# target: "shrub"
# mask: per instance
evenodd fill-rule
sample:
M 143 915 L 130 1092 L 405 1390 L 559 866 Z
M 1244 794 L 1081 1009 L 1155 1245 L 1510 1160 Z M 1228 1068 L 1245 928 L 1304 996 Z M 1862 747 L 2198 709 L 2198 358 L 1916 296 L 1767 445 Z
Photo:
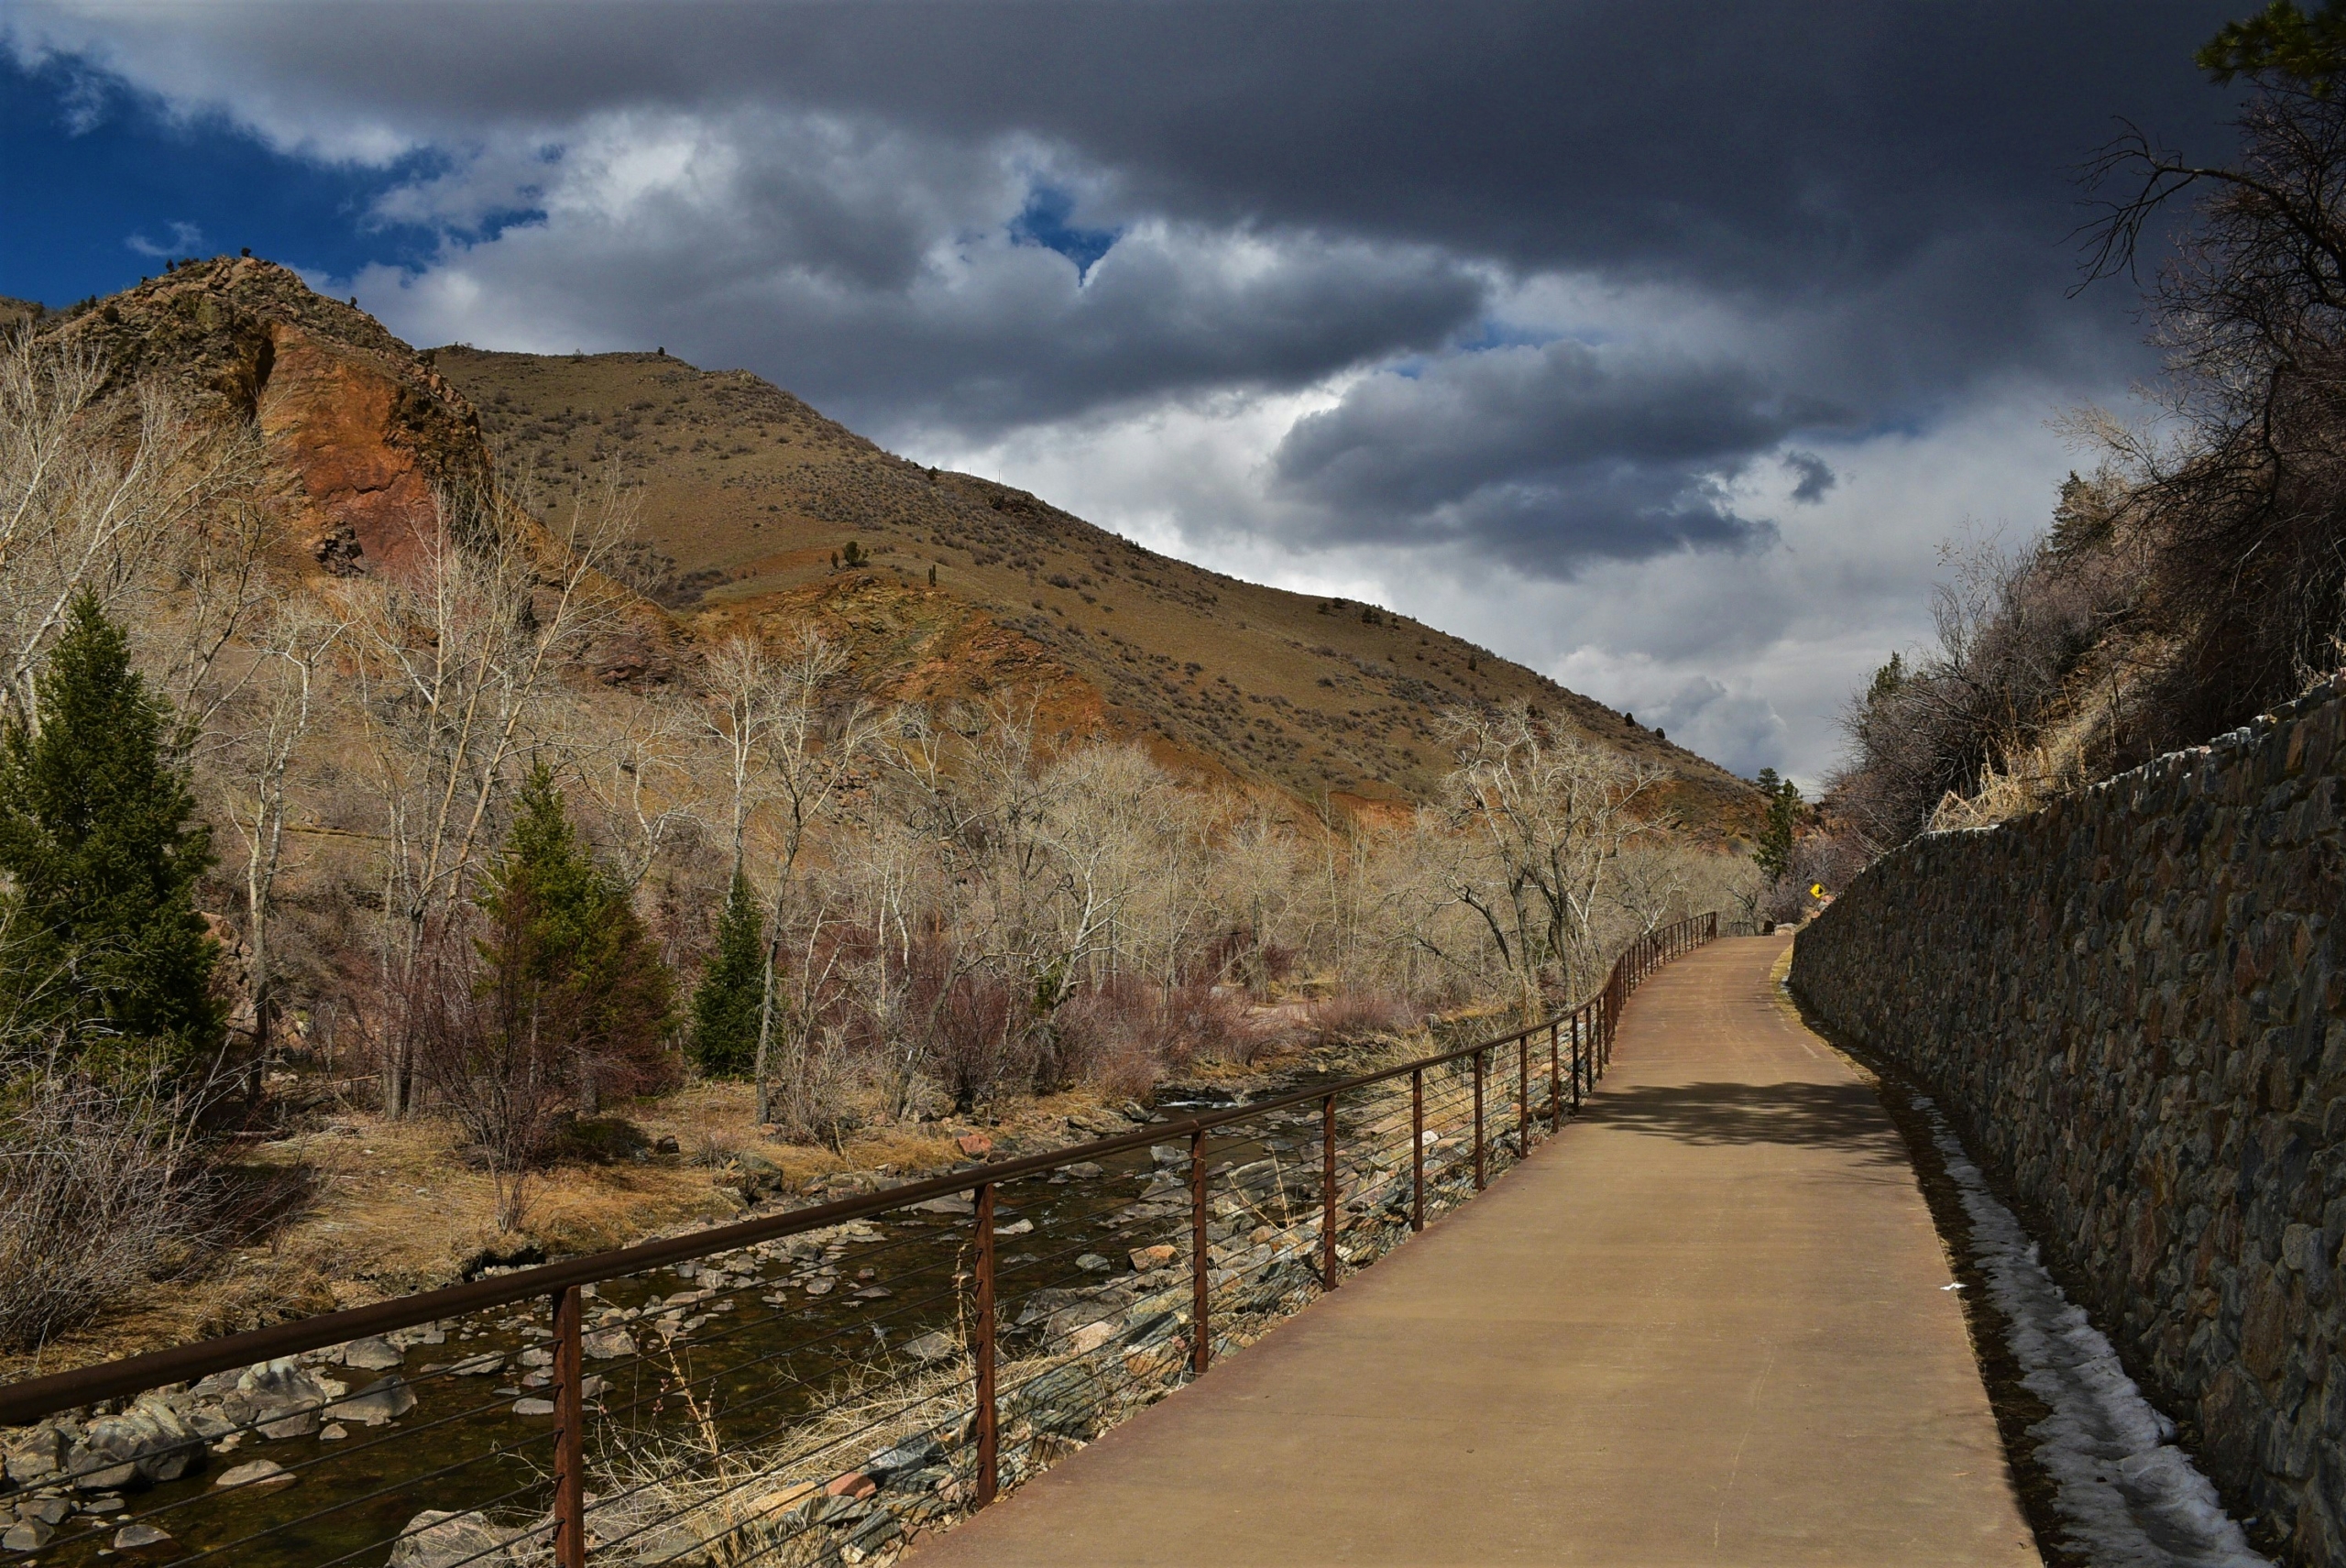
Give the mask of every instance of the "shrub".
M 185 1137 L 185 1126 L 152 1091 L 122 1095 L 85 1082 L 31 1079 L 19 1083 L 0 1122 L 0 1348 L 36 1349 L 60 1331 L 119 1307 L 124 1294 L 143 1284 L 199 1237 L 204 1227 L 204 1176 Z

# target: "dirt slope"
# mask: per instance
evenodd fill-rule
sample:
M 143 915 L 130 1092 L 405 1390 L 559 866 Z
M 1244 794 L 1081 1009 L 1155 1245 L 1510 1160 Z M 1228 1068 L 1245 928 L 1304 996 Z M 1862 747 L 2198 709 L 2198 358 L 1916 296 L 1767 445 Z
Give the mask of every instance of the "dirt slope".
M 884 648 L 881 684 L 898 696 L 939 696 L 1005 685 L 1043 685 L 1067 715 L 1150 741 L 1167 760 L 1355 806 L 1423 799 L 1442 770 L 1439 715 L 1456 703 L 1530 701 L 1561 724 L 1672 771 L 1677 808 L 1697 825 L 1739 826 L 1752 807 L 1749 785 L 1606 707 L 1442 630 L 1376 608 L 1255 586 L 1155 554 L 1012 488 L 896 458 L 748 371 L 706 372 L 660 353 L 541 356 L 447 347 L 426 356 L 480 411 L 484 430 L 510 459 L 535 469 L 553 506 L 617 472 L 643 487 L 631 580 L 696 628 L 815 614 Z M 869 565 L 845 564 L 852 543 Z

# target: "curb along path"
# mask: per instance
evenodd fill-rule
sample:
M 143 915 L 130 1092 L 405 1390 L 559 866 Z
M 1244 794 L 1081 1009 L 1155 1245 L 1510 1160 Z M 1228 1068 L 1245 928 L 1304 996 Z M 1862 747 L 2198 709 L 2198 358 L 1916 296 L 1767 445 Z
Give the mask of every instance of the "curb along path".
M 1046 1568 L 1053 1564 L 2034 1563 L 2038 1559 L 2012 1487 L 1941 1245 L 1897 1134 L 1869 1086 L 1775 1002 L 1770 977 L 1784 938 L 1715 941 L 1650 978 L 1626 1010 L 1611 1077 L 1580 1119 L 1490 1190 L 1260 1342 L 913 1555 L 914 1568 Z

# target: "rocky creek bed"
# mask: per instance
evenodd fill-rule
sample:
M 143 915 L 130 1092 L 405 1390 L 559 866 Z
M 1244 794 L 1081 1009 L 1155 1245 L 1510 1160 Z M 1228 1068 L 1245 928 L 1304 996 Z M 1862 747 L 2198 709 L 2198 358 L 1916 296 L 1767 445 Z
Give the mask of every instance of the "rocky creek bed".
M 959 1195 L 602 1285 L 590 1295 L 586 1330 L 590 1541 L 597 1563 L 687 1564 L 883 1563 L 970 1505 L 975 1458 L 967 1321 L 974 1219 Z M 0 1563 L 214 1562 L 265 1568 L 346 1563 L 396 1568 L 515 1567 L 552 1560 L 545 1518 L 553 1416 L 548 1308 L 426 1325 L 228 1373 L 6 1432 Z M 1003 1184 L 997 1190 L 1000 1480 L 1010 1487 L 1187 1380 L 1192 1333 L 1187 1142 Z M 1216 1356 L 1242 1347 L 1320 1291 L 1321 1147 L 1316 1107 L 1254 1118 L 1210 1144 L 1211 1330 Z M 1339 1257 L 1360 1267 L 1408 1236 L 1411 1192 L 1408 1084 L 1347 1096 L 1339 1114 Z M 1464 1074 L 1428 1074 L 1425 1163 L 1428 1217 L 1472 1195 L 1471 1096 Z M 1487 1112 L 1492 1175 L 1514 1159 L 1513 1074 L 1494 1074 Z

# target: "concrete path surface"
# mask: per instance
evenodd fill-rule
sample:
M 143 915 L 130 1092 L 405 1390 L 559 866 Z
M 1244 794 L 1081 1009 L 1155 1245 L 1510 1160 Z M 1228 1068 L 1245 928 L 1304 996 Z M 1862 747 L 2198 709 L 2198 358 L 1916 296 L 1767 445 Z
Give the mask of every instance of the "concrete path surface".
M 1951 1564 L 2035 1563 L 1940 1243 L 1899 1137 L 1869 1086 L 1781 1004 L 1770 979 L 1783 938 L 1714 942 L 1651 977 L 1628 1005 L 1611 1074 L 1583 1118 L 1491 1189 L 1264 1338 L 962 1526 L 915 1550 L 913 1568 L 1277 1564 L 1721 1563 Z

